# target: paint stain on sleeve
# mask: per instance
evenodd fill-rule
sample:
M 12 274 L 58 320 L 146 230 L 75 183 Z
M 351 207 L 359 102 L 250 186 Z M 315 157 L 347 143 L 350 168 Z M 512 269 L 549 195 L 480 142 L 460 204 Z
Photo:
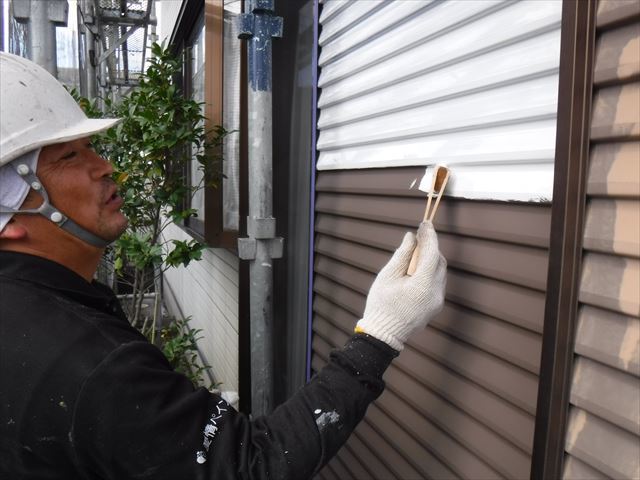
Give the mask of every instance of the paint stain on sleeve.
M 338 423 L 340 419 L 340 415 L 335 411 L 323 412 L 319 409 L 317 409 L 313 412 L 316 416 L 316 424 L 320 433 L 324 431 L 328 425 Z

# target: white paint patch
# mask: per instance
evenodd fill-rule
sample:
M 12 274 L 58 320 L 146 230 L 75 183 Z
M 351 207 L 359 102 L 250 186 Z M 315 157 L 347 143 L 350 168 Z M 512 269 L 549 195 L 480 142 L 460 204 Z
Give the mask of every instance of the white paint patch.
M 574 447 L 579 436 L 585 427 L 587 419 L 586 414 L 583 410 L 573 410 L 570 420 L 567 435 L 567 442 L 566 449 L 570 450 Z
M 625 369 L 629 370 L 631 363 L 637 361 L 639 355 L 640 343 L 640 322 L 628 322 L 626 331 L 621 343 L 620 349 L 618 354 L 620 359 L 623 363 Z
M 316 409 L 314 412 L 314 414 L 318 415 L 319 414 L 323 411 L 320 409 Z
M 327 426 L 339 422 L 340 418 L 339 414 L 335 411 L 329 412 L 324 412 L 316 419 L 316 423 L 320 432 L 322 432 Z
M 448 165 L 451 175 L 446 190 L 447 196 L 481 200 L 516 201 L 543 203 L 551 201 L 553 190 L 553 162 L 520 164 L 516 162 L 485 165 Z M 419 186 L 420 190 L 428 192 L 431 185 L 434 166 L 428 166 Z

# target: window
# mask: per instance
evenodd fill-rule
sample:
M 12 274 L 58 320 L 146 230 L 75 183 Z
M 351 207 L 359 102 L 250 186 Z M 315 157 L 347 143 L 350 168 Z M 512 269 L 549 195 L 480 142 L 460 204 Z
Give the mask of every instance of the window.
M 193 197 L 189 206 L 197 210 L 197 217 L 189 219 L 183 226 L 189 234 L 213 247 L 236 248 L 240 221 L 240 95 L 242 90 L 241 81 L 241 44 L 237 37 L 235 18 L 240 12 L 240 0 L 210 1 L 184 0 L 172 38 L 176 50 L 183 52 L 184 63 L 182 83 L 184 93 L 202 104 L 203 112 L 206 118 L 205 128 L 210 131 L 214 126 L 221 125 L 230 133 L 225 137 L 222 147 L 223 164 L 215 167 L 225 175 L 216 187 L 206 186 Z M 195 159 L 182 176 L 191 185 L 197 185 L 214 172 L 202 173 Z

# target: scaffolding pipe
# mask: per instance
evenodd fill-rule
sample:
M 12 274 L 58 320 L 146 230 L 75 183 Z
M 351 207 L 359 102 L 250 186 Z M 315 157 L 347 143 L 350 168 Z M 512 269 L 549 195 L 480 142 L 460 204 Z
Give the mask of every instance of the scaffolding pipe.
M 95 29 L 93 5 L 87 0 L 80 0 L 77 5 L 78 11 L 78 34 L 80 40 L 78 44 L 79 53 L 82 49 L 81 61 L 80 62 L 81 94 L 90 99 L 95 99 L 98 95 L 96 81 L 95 61 L 96 57 L 95 41 L 93 29 Z
M 45 69 L 57 78 L 57 59 L 56 26 L 67 26 L 68 6 L 67 0 L 52 0 L 48 1 L 22 0 L 18 2 L 13 0 L 12 5 L 13 15 L 16 21 L 27 25 L 27 49 L 30 59 Z
M 251 412 L 254 417 L 272 412 L 274 383 L 273 364 L 273 275 L 272 260 L 282 256 L 283 238 L 276 238 L 276 222 L 273 216 L 272 179 L 272 38 L 282 36 L 282 18 L 274 16 L 274 0 L 248 0 L 245 5 L 245 12 L 240 18 L 240 38 L 247 39 L 248 57 L 248 156 L 249 204 L 247 222 L 247 237 L 238 240 L 240 258 L 250 261 L 250 339 L 251 361 Z

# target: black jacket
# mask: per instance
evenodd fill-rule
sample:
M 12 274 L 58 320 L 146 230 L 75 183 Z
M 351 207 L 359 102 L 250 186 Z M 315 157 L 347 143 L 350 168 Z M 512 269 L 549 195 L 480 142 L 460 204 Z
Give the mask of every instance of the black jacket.
M 269 416 L 251 420 L 203 388 L 195 389 L 187 378 L 173 371 L 160 351 L 129 325 L 112 291 L 96 283 L 91 284 L 59 264 L 35 256 L 0 251 L 0 479 L 172 479 L 254 479 L 261 478 L 301 480 L 312 476 L 334 455 L 364 415 L 367 407 L 383 390 L 382 374 L 397 352 L 374 338 L 356 334 L 343 349 L 332 353 L 330 362 L 311 382 Z

